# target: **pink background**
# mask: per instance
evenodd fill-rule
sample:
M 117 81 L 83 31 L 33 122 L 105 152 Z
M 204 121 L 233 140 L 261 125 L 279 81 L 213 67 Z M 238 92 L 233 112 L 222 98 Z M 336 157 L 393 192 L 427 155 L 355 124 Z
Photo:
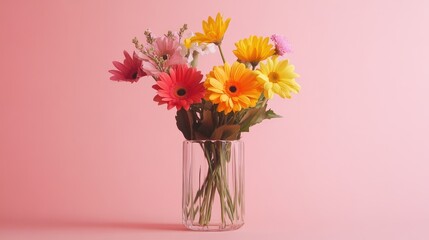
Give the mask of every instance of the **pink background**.
M 429 31 L 428 1 L 339 0 L 321 1 L 250 1 L 101 1 L 32 1 L 0 0 L 0 69 L 1 75 L 0 98 L 0 239 L 255 239 L 266 238 L 273 239 L 429 239 L 429 94 Z M 291 100 L 274 99 L 269 105 L 285 118 L 268 121 L 255 127 L 244 138 L 246 146 L 246 225 L 238 231 L 222 233 L 198 233 L 181 230 L 181 133 L 175 128 L 174 113 L 153 103 L 152 79 L 142 79 L 136 84 L 110 82 L 108 70 L 114 68 L 110 61 L 122 59 L 122 49 L 133 50 L 131 39 L 135 36 L 143 38 L 143 31 L 149 27 L 158 35 L 187 23 L 192 30 L 201 31 L 201 20 L 219 12 L 232 19 L 223 44 L 227 59 L 233 61 L 233 42 L 250 35 L 284 34 L 293 45 L 294 53 L 288 56 L 301 76 L 302 92 Z M 218 54 L 200 59 L 204 73 L 214 64 L 221 63 Z

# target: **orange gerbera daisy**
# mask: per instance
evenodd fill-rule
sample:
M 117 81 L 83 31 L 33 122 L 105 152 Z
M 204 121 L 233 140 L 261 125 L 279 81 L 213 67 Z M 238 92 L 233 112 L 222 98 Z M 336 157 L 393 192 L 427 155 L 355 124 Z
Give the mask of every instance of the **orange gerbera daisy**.
M 261 84 L 257 81 L 255 73 L 249 69 L 247 69 L 245 65 L 241 63 L 235 62 L 232 66 L 227 63 L 223 66 L 214 67 L 212 71 L 208 74 L 204 84 L 206 91 L 205 99 L 215 104 L 218 104 L 217 109 L 218 113 L 223 111 L 227 114 L 232 111 L 236 112 L 246 108 L 253 107 L 255 106 L 262 92 Z

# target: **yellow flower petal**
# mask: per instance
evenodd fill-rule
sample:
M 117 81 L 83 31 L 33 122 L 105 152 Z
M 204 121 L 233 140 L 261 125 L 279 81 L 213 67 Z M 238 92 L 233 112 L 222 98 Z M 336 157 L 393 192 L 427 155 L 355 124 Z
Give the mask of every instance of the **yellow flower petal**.
M 274 55 L 275 51 L 272 44 L 269 44 L 269 37 L 264 37 L 250 36 L 249 38 L 240 40 L 239 42 L 235 43 L 236 48 L 233 52 L 238 59 L 242 62 L 246 63 L 250 63 L 254 65 Z
M 299 85 L 295 80 L 299 75 L 294 72 L 294 66 L 289 64 L 288 60 L 279 60 L 277 56 L 272 56 L 274 57 L 269 58 L 266 63 L 261 63 L 259 67 L 255 72 L 257 75 L 257 81 L 263 84 L 264 90 L 264 96 L 269 99 L 272 98 L 274 92 L 278 95 L 283 98 L 291 98 L 291 92 L 298 93 L 300 89 Z
M 229 25 L 231 19 L 229 18 L 224 21 L 223 18 L 219 12 L 216 17 L 216 19 L 211 18 L 213 17 L 208 17 L 208 20 L 202 22 L 203 33 L 196 33 L 194 37 L 191 38 L 191 42 L 194 43 L 194 42 L 201 43 L 210 43 L 221 44 L 222 41 L 225 33 Z

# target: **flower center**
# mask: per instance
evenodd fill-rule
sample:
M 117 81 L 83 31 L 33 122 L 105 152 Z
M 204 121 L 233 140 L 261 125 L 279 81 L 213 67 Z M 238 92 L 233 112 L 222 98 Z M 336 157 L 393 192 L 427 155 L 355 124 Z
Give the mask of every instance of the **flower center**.
M 139 73 L 135 72 L 132 74 L 132 79 L 136 79 L 138 74 Z
M 162 56 L 163 60 L 167 60 L 168 56 L 168 54 L 165 54 Z
M 186 90 L 182 88 L 181 88 L 177 90 L 176 93 L 179 97 L 180 95 L 180 97 L 185 95 L 186 94 Z
M 277 83 L 279 81 L 279 77 L 280 78 L 278 73 L 276 72 L 270 72 L 268 75 L 268 77 L 270 81 L 270 82 Z
M 236 86 L 230 86 L 229 89 L 230 92 L 235 93 L 237 90 Z

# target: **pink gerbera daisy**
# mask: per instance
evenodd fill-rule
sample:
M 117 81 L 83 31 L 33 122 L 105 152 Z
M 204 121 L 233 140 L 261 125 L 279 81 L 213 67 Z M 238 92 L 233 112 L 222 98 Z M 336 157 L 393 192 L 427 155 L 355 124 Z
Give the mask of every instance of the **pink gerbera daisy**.
M 110 73 L 114 75 L 110 77 L 110 80 L 118 81 L 132 82 L 136 82 L 142 77 L 146 76 L 146 72 L 143 72 L 142 65 L 142 60 L 138 58 L 137 54 L 134 51 L 132 59 L 130 55 L 127 51 L 124 51 L 125 59 L 124 58 L 124 63 L 119 63 L 121 62 L 114 61 L 113 64 L 118 70 L 109 70 L 109 74 Z
M 290 53 L 291 51 L 291 46 L 289 42 L 282 36 L 277 34 L 273 34 L 271 37 L 271 39 L 274 43 L 275 44 L 275 48 L 276 54 L 282 56 L 286 53 Z
M 125 59 L 124 59 L 123 63 L 121 63 L 117 61 L 113 61 L 113 65 L 118 69 L 116 70 L 110 70 L 108 71 L 114 75 L 109 78 L 112 80 L 119 81 L 136 82 L 138 81 L 140 77 L 146 76 L 146 75 L 142 68 L 142 60 L 138 57 L 136 53 L 134 51 L 132 59 L 128 52 L 124 50 Z
M 142 56 L 143 61 L 143 70 L 149 75 L 157 77 L 162 72 L 166 72 L 168 68 L 172 66 L 186 63 L 186 59 L 182 56 L 181 52 L 181 47 L 179 41 L 173 36 L 163 36 L 155 39 L 150 49 L 146 54 Z
M 176 107 L 179 111 L 182 107 L 186 110 L 189 110 L 191 104 L 200 103 L 205 94 L 205 89 L 201 81 L 203 76 L 200 71 L 197 71 L 196 68 L 189 67 L 185 64 L 181 64 L 170 68 L 169 74 L 165 73 L 161 73 L 156 84 L 152 87 L 157 90 L 157 94 L 154 98 L 154 101 L 158 102 L 159 105 L 163 104 L 167 104 L 167 110 Z

